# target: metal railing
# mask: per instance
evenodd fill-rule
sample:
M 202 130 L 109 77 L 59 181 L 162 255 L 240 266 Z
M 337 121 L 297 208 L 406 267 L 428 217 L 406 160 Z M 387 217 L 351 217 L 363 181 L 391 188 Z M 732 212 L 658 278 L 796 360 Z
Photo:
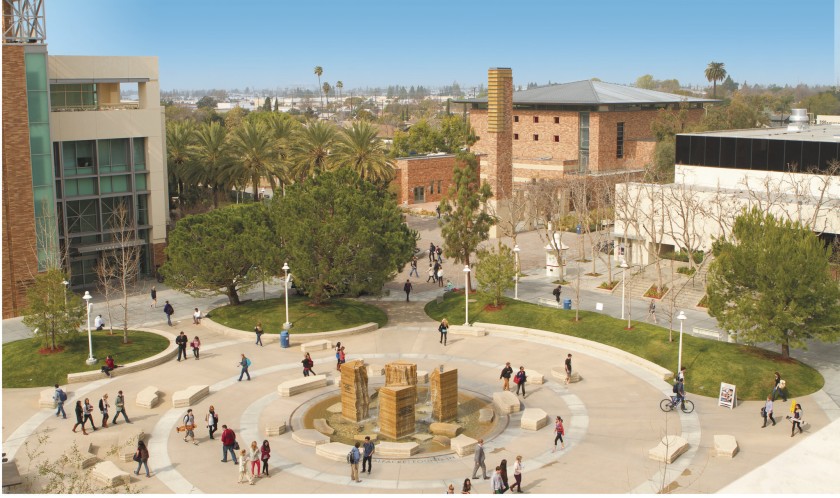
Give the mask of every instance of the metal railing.
M 139 102 L 123 102 L 119 103 L 104 103 L 89 105 L 77 105 L 73 106 L 63 105 L 55 105 L 51 106 L 51 112 L 65 112 L 88 111 L 115 110 L 133 110 L 140 109 L 140 105 Z

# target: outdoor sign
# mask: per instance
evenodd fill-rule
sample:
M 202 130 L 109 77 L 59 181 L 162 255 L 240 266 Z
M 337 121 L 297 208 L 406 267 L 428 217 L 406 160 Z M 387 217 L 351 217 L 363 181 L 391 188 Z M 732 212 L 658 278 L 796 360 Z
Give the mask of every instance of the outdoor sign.
M 728 407 L 729 409 L 733 408 L 736 402 L 736 386 L 731 384 L 721 383 L 719 399 L 719 406 Z

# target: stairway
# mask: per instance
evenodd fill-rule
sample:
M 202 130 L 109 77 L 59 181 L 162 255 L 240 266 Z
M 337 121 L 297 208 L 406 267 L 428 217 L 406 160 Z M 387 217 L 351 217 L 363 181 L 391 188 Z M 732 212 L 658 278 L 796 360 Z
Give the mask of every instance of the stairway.
M 713 259 L 712 253 L 708 253 L 695 274 L 679 289 L 676 301 L 677 308 L 682 309 L 694 309 L 706 293 L 706 285 L 708 269 Z

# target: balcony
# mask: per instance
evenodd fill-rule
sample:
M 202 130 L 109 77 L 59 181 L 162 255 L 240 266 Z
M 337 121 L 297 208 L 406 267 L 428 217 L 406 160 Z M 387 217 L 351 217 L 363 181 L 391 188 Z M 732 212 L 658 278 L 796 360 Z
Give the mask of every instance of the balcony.
M 64 112 L 87 111 L 129 110 L 133 110 L 140 109 L 140 102 L 121 102 L 117 103 L 105 103 L 93 104 L 71 105 L 51 105 L 51 112 Z

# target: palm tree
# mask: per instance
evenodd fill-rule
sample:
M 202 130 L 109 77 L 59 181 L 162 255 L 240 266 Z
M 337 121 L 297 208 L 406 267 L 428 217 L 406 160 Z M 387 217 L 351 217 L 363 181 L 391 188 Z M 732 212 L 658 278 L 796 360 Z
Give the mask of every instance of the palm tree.
M 196 162 L 196 167 L 192 168 L 191 180 L 206 187 L 211 186 L 213 190 L 213 206 L 218 208 L 218 192 L 227 191 L 235 184 L 237 179 L 231 167 L 230 149 L 227 137 L 227 129 L 218 122 L 200 124 L 195 134 L 195 143 L 191 149 Z
M 329 95 L 329 91 L 331 90 L 331 86 L 328 82 L 324 82 L 322 87 L 324 95 L 326 99 L 326 107 L 328 112 L 329 110 L 329 99 L 328 101 Z
M 341 96 L 342 94 L 343 84 L 344 83 L 340 80 L 336 82 L 336 88 L 338 89 L 339 95 L 339 108 L 343 107 L 343 104 Z
M 338 137 L 333 160 L 333 167 L 345 167 L 355 172 L 362 178 L 369 181 L 387 183 L 395 177 L 394 160 L 388 157 L 382 142 L 378 137 L 378 129 L 370 123 L 362 121 L 355 121 L 349 128 L 341 129 Z
M 726 78 L 727 74 L 725 67 L 724 69 L 725 64 L 720 62 L 710 62 L 707 67 L 705 71 L 705 76 L 709 82 L 713 82 L 713 98 L 716 98 L 716 81 L 722 81 Z
M 292 176 L 299 181 L 303 181 L 309 177 L 313 177 L 328 168 L 330 149 L 336 140 L 336 131 L 334 125 L 326 121 L 315 120 L 310 122 L 296 132 L 290 154 L 290 167 Z
M 270 127 L 264 123 L 253 120 L 246 120 L 240 127 L 235 130 L 231 141 L 234 169 L 231 173 L 231 178 L 248 178 L 254 186 L 254 201 L 257 201 L 260 179 L 268 178 L 271 188 L 275 190 L 278 162 L 277 145 Z
M 323 70 L 321 66 L 316 66 L 314 69 L 314 73 L 318 78 L 318 80 L 319 94 L 321 90 L 321 85 L 320 78 L 323 74 Z M 321 105 L 323 108 L 323 98 L 322 96 L 320 100 L 321 101 Z
M 170 181 L 175 182 L 179 196 L 184 193 L 186 183 L 189 176 L 189 170 L 191 166 L 191 146 L 194 140 L 194 132 L 193 121 L 171 121 L 166 124 L 167 159 Z
M 294 136 L 295 130 L 299 125 L 297 121 L 285 114 L 273 114 L 267 122 L 275 142 L 277 149 L 278 162 L 276 170 L 279 179 L 283 190 L 283 195 L 285 195 L 285 186 L 293 181 L 293 179 L 290 173 L 289 160 L 291 141 Z

